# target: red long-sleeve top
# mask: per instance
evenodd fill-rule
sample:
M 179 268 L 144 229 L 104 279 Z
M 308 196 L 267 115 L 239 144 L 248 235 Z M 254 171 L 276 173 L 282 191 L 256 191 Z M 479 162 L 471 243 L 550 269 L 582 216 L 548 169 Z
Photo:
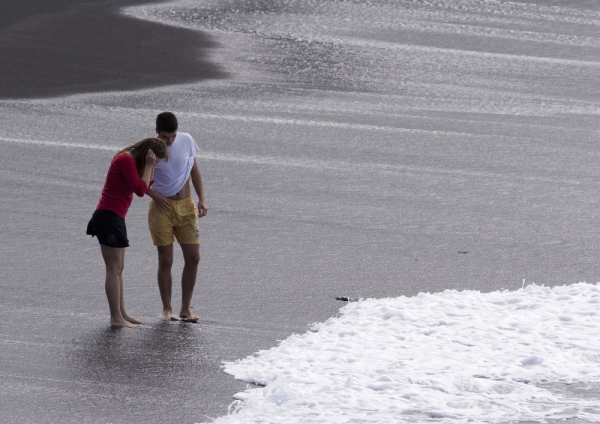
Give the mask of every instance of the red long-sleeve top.
M 116 155 L 109 168 L 101 197 L 97 206 L 96 210 L 109 210 L 114 212 L 124 219 L 133 199 L 133 193 L 140 197 L 145 195 L 149 187 L 139 176 L 136 169 L 135 159 L 129 154 L 124 152 Z

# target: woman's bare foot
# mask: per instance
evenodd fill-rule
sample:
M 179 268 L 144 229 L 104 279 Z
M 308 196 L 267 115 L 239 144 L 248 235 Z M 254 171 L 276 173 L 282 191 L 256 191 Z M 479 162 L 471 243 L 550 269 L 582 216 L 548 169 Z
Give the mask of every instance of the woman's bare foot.
M 172 310 L 166 309 L 168 310 L 164 310 L 161 315 L 160 318 L 165 321 L 171 321 L 172 317 Z
M 199 317 L 195 316 L 191 310 L 192 309 L 182 309 L 179 314 L 179 316 L 182 321 L 195 323 L 199 321 Z
M 140 328 L 139 326 L 124 319 L 122 320 L 115 320 L 111 319 L 110 322 L 111 327 L 119 327 L 136 328 Z
M 123 317 L 125 320 L 131 323 L 136 324 L 143 324 L 143 322 L 132 317 L 126 314 L 124 314 Z

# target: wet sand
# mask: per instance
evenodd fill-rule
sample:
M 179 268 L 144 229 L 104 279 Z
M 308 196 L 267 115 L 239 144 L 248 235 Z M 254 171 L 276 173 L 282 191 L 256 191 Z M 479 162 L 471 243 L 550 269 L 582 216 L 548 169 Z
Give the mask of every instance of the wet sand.
M 0 98 L 8 99 L 50 97 L 74 93 L 137 89 L 197 81 L 209 78 L 224 78 L 227 74 L 219 67 L 208 60 L 208 51 L 217 44 L 209 37 L 197 32 L 143 21 L 120 15 L 118 9 L 129 6 L 157 2 L 151 0 L 101 1 L 53 0 L 41 2 L 34 0 L 25 0 L 4 5 L 0 20 L 0 55 L 4 64 L 0 69 Z

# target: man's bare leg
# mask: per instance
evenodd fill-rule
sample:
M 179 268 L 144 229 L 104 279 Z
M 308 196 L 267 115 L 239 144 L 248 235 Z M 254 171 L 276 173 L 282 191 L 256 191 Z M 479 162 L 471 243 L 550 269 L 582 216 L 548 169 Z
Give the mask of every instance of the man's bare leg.
M 121 311 L 122 291 L 122 273 L 124 266 L 124 260 L 125 248 L 112 248 L 104 245 L 100 245 L 102 254 L 106 268 L 106 273 L 105 288 L 111 316 L 110 323 L 112 327 L 122 327 L 139 328 L 139 326 L 126 320 L 123 316 Z
M 182 275 L 182 304 L 179 316 L 186 321 L 197 322 L 199 318 L 195 315 L 193 313 L 191 309 L 191 301 L 197 277 L 198 267 L 200 259 L 200 244 L 181 244 L 181 247 L 184 259 L 184 267 Z
M 163 311 L 160 318 L 167 321 L 170 321 L 172 317 L 171 294 L 172 296 L 172 277 L 171 270 L 173 262 L 173 244 L 157 247 L 158 253 L 158 269 L 157 276 L 159 289 L 163 307 Z

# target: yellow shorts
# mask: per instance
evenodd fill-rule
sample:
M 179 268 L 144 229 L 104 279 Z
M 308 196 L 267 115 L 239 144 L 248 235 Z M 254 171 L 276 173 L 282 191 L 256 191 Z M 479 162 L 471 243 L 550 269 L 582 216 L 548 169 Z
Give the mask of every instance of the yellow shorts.
M 149 205 L 148 220 L 149 227 L 153 242 L 155 246 L 166 246 L 172 244 L 176 238 L 179 244 L 200 244 L 198 221 L 198 211 L 193 199 L 190 197 L 179 201 L 169 200 L 171 206 L 169 210 L 163 212 L 152 199 Z

